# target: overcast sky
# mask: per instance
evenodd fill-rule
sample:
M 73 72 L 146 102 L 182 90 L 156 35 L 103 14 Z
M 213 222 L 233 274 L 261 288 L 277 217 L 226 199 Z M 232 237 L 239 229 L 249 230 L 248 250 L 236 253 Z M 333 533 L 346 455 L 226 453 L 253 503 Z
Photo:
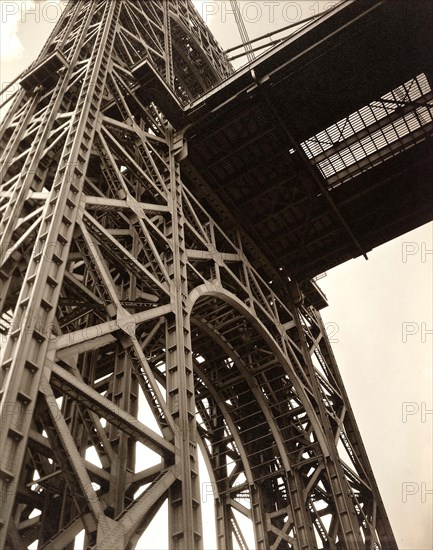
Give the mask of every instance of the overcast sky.
M 353 260 L 331 271 L 319 282 L 331 305 L 322 312 L 333 341 L 333 346 L 387 511 L 401 550 L 429 550 L 433 547 L 431 526 L 432 504 L 432 445 L 431 440 L 433 415 L 425 411 L 432 410 L 432 334 L 432 280 L 433 250 L 431 223 L 369 253 L 369 262 L 362 259 Z M 57 0 L 20 0 L 16 2 L 0 0 L 1 69 L 0 77 L 2 88 L 31 63 L 41 48 L 61 10 Z M 253 1 L 243 0 L 241 4 L 248 31 L 251 38 L 309 16 L 334 2 L 288 1 Z M 237 44 L 240 40 L 235 28 L 229 2 L 195 2 L 224 49 Z M 404 325 L 415 334 L 403 337 Z M 404 488 L 417 494 L 404 496 Z M 146 548 L 165 548 L 161 545 Z

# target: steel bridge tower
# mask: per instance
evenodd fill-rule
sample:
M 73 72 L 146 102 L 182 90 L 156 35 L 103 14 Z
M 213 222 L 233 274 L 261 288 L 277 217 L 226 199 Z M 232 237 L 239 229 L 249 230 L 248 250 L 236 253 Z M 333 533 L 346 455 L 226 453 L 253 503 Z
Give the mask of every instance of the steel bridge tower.
M 251 525 L 257 549 L 395 549 L 396 545 L 319 312 L 276 272 L 259 273 L 249 260 L 240 230 L 221 228 L 185 184 L 180 164 L 188 154 L 188 143 L 176 118 L 176 105 L 186 105 L 231 74 L 231 66 L 189 0 L 79 0 L 70 2 L 37 60 L 23 76 L 1 129 L 1 343 L 1 548 L 22 549 L 38 541 L 38 549 L 73 549 L 76 536 L 85 530 L 85 548 L 109 549 L 134 548 L 164 502 L 168 502 L 169 548 L 189 550 L 203 548 L 198 446 L 208 467 L 214 499 L 218 549 L 247 548 L 243 531 Z M 154 424 L 139 414 L 142 407 L 153 412 Z

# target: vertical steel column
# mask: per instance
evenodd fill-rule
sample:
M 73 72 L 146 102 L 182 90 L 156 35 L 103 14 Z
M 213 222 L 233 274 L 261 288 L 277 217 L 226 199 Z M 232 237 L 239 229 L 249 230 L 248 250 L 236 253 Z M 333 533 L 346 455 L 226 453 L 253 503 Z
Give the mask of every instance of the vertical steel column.
M 169 518 L 170 548 L 179 550 L 194 549 L 199 550 L 203 547 L 200 505 L 200 494 L 198 472 L 198 457 L 195 409 L 193 368 L 191 342 L 191 332 L 187 315 L 186 302 L 188 298 L 187 269 L 187 257 L 185 248 L 184 219 L 182 200 L 182 183 L 180 179 L 179 167 L 175 158 L 175 148 L 173 132 L 169 131 L 169 161 L 170 171 L 168 185 L 170 200 L 171 219 L 166 235 L 171 242 L 172 249 L 165 262 L 171 281 L 171 292 L 174 309 L 174 314 L 168 316 L 166 330 L 167 400 L 170 411 L 178 429 L 175 435 L 175 444 L 179 449 L 180 454 L 176 456 L 176 464 L 180 471 L 180 481 L 175 482 L 169 493 Z
M 14 329 L 8 335 L 1 366 L 2 397 L 0 413 L 0 447 L 2 451 L 0 472 L 3 501 L 1 523 L 0 547 L 4 545 L 28 438 L 31 423 L 41 381 L 47 349 L 59 297 L 60 288 L 73 235 L 81 193 L 95 131 L 95 121 L 101 104 L 121 1 L 106 3 L 75 113 L 69 131 L 54 185 L 46 205 L 37 240 L 40 246 L 34 248 L 14 314 L 12 325 Z M 61 103 L 69 75 L 68 71 L 60 82 L 53 98 L 53 109 Z M 93 3 L 88 6 L 87 24 L 83 25 L 80 38 L 76 42 L 76 51 L 85 38 L 87 29 L 98 4 Z M 4 220 L 13 222 L 13 210 Z M 48 110 L 48 117 L 55 117 L 55 111 Z M 24 198 L 19 194 L 16 203 Z M 36 142 L 35 147 L 40 147 L 40 143 Z
M 330 370 L 338 385 L 338 389 L 343 398 L 345 405 L 345 416 L 344 423 L 358 460 L 361 463 L 366 475 L 365 481 L 370 485 L 374 498 L 374 503 L 373 505 L 377 507 L 377 511 L 374 515 L 377 523 L 373 526 L 377 532 L 385 550 L 398 550 L 397 544 L 376 480 L 367 454 L 359 430 L 345 387 L 344 382 L 342 378 L 321 316 L 319 312 L 315 312 L 314 318 L 321 332 L 320 348 L 322 353 L 326 358 L 328 367 Z M 376 532 L 370 533 L 371 541 L 372 545 L 376 538 Z

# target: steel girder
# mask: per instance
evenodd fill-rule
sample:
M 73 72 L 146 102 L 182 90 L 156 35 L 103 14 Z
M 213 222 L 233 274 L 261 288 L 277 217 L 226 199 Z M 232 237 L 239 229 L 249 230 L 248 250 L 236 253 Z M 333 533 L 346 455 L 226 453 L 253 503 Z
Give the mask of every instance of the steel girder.
M 100 1 L 70 3 L 39 58 L 24 78 L 1 130 L 2 160 L 0 273 L 2 280 L 1 327 L 4 337 L 1 359 L 1 465 L 2 503 L 1 548 L 24 548 L 38 540 L 38 549 L 73 548 L 76 536 L 84 529 L 86 548 L 134 548 L 165 500 L 169 502 L 168 529 L 170 549 L 202 548 L 198 444 L 207 463 L 215 502 L 218 548 L 246 548 L 245 520 L 250 523 L 258 549 L 332 549 L 397 548 L 319 314 L 305 302 L 277 294 L 255 271 L 244 253 L 239 232 L 225 233 L 182 183 L 179 161 L 187 154 L 187 145 L 165 118 L 157 102 L 141 100 L 131 68 L 145 56 L 173 88 L 180 102 L 196 96 L 231 72 L 218 46 L 187 0 L 164 2 Z M 139 414 L 144 402 L 156 421 L 152 429 Z

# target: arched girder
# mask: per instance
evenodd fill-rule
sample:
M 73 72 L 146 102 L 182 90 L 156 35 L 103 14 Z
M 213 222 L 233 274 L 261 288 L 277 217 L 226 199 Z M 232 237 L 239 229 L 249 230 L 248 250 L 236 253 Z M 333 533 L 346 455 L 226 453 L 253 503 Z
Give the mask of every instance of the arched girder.
M 273 478 L 282 480 L 284 484 L 288 486 L 287 472 L 291 469 L 288 463 L 288 456 L 281 436 L 271 412 L 252 375 L 248 373 L 243 361 L 236 352 L 218 333 L 204 326 L 200 321 L 193 319 L 193 326 L 198 327 L 222 349 L 233 362 L 248 385 L 252 394 L 257 401 L 258 408 L 267 422 L 267 427 L 272 435 L 272 439 L 275 440 L 275 446 L 278 450 L 278 456 L 272 457 L 275 464 Z M 232 435 L 236 441 L 243 464 L 250 472 L 254 471 L 254 464 L 250 464 L 250 456 L 245 447 L 245 443 L 239 435 L 239 429 L 236 425 L 236 420 L 231 417 L 231 411 L 224 405 L 224 418 L 228 424 L 227 415 L 229 416 Z M 261 530 L 255 535 L 257 540 L 264 536 L 268 522 L 266 511 L 259 507 L 252 506 L 252 511 L 255 515 L 254 520 L 254 527 Z M 287 496 L 280 510 L 281 514 L 294 518 L 295 514 L 291 506 L 291 502 L 287 500 L 288 487 L 284 490 L 280 487 L 281 492 Z M 197 371 L 206 383 L 207 387 L 212 389 L 212 394 L 221 397 L 221 389 L 216 391 L 211 380 L 203 374 L 203 367 L 206 363 L 197 366 Z M 272 535 L 268 533 L 262 548 L 273 547 L 269 539 Z M 305 512 L 304 520 L 306 525 L 311 521 L 306 507 L 302 507 Z M 260 484 L 260 477 L 257 471 L 253 482 Z M 252 423 L 252 429 L 257 437 L 257 426 Z M 309 542 L 314 544 L 313 532 L 311 531 Z M 253 495 L 250 490 L 251 506 L 253 503 Z M 294 476 L 298 477 L 298 472 L 293 472 Z M 300 480 L 298 479 L 298 487 L 301 488 Z M 298 499 L 303 500 L 303 496 L 299 495 Z M 290 522 L 291 528 L 294 523 Z M 294 526 L 296 530 L 298 526 Z
M 321 435 L 320 424 L 317 418 L 316 414 L 305 387 L 300 381 L 298 376 L 292 365 L 268 330 L 250 308 L 246 308 L 244 303 L 232 293 L 222 287 L 208 283 L 193 290 L 190 295 L 190 301 L 193 304 L 204 295 L 214 296 L 229 304 L 242 313 L 245 318 L 257 332 L 262 337 L 268 342 L 270 347 L 278 362 L 284 369 L 286 374 L 289 378 L 296 392 L 305 404 L 305 408 L 308 415 L 317 435 L 317 439 L 323 454 L 327 457 L 327 448 L 325 440 Z M 190 312 L 192 308 L 190 304 Z
M 237 354 L 236 349 L 232 348 L 228 342 L 216 331 L 211 329 L 205 324 L 198 319 L 192 318 L 192 325 L 197 327 L 208 335 L 212 339 L 226 352 L 228 357 L 231 358 L 246 382 L 247 382 L 258 403 L 263 414 L 268 422 L 280 454 L 281 461 L 286 471 L 289 471 L 291 468 L 289 460 L 285 452 L 284 445 L 281 434 L 278 430 L 270 409 L 259 389 L 254 383 L 252 374 L 248 372 L 246 366 L 241 357 Z
M 215 301 L 216 296 L 221 303 L 227 304 L 239 315 L 234 319 L 236 324 L 239 319 L 247 320 L 269 347 L 270 351 L 287 367 L 279 372 L 280 381 L 286 378 L 288 369 L 292 374 L 292 379 L 296 376 L 286 356 L 282 355 L 281 350 L 266 328 L 236 296 L 222 288 L 204 285 L 191 292 L 191 299 L 194 303 L 191 315 L 192 325 L 201 329 L 209 339 L 214 340 L 227 356 L 231 358 L 238 369 L 241 377 L 246 383 L 258 405 L 257 410 L 263 415 L 262 422 L 273 436 L 272 446 L 279 449 L 280 464 L 276 463 L 274 473 L 268 472 L 263 479 L 258 466 L 252 462 L 246 449 L 244 456 L 248 459 L 255 483 L 259 485 L 275 480 L 274 487 L 278 486 L 278 481 L 287 488 L 280 487 L 281 495 L 277 497 L 278 492 L 273 494 L 274 498 L 283 498 L 283 503 L 278 505 L 278 499 L 274 503 L 275 508 L 266 510 L 254 506 L 253 493 L 251 496 L 253 513 L 258 514 L 262 526 L 271 525 L 273 516 L 275 522 L 288 515 L 291 531 L 293 525 L 301 547 L 314 548 L 316 544 L 312 527 L 312 521 L 307 503 L 309 495 L 305 494 L 305 488 L 299 464 L 294 470 L 289 462 L 292 449 L 283 439 L 284 430 L 273 414 L 269 405 L 259 387 L 259 383 L 255 377 L 263 371 L 255 373 L 247 368 L 245 358 L 240 355 L 235 346 L 222 336 L 218 331 L 218 324 L 212 327 L 212 304 L 206 304 L 206 299 Z M 280 521 L 278 537 L 270 531 L 265 535 L 264 548 L 273 547 L 273 542 L 279 540 L 282 545 L 287 544 L 287 536 L 281 534 L 285 523 Z M 267 438 L 266 434 L 261 436 L 253 420 L 259 414 L 249 411 L 248 420 L 254 433 L 255 440 L 260 447 L 260 439 Z M 195 309 L 200 303 L 206 312 L 206 322 L 199 319 L 199 314 L 194 314 Z M 307 445 L 312 442 L 307 440 L 305 435 L 301 433 L 296 439 Z M 315 463 L 320 464 L 322 456 L 318 444 L 319 452 Z M 221 397 L 225 394 L 221 385 L 217 389 Z M 247 449 L 248 442 L 242 441 L 243 446 Z M 198 367 L 203 370 L 206 361 Z M 237 419 L 232 417 L 232 423 L 236 424 Z M 262 540 L 257 532 L 257 541 Z M 301 455 L 299 448 L 295 456 Z M 275 546 L 275 548 L 284 548 L 287 546 Z M 270 461 L 275 463 L 275 455 Z M 216 383 L 209 379 L 208 384 Z M 217 314 L 221 315 L 221 311 L 217 310 Z M 265 499 L 263 493 L 261 502 Z M 195 346 L 193 337 L 193 351 Z M 267 518 L 267 514 L 274 514 Z M 244 351 L 242 355 L 249 354 Z M 227 324 L 227 320 L 222 321 Z

